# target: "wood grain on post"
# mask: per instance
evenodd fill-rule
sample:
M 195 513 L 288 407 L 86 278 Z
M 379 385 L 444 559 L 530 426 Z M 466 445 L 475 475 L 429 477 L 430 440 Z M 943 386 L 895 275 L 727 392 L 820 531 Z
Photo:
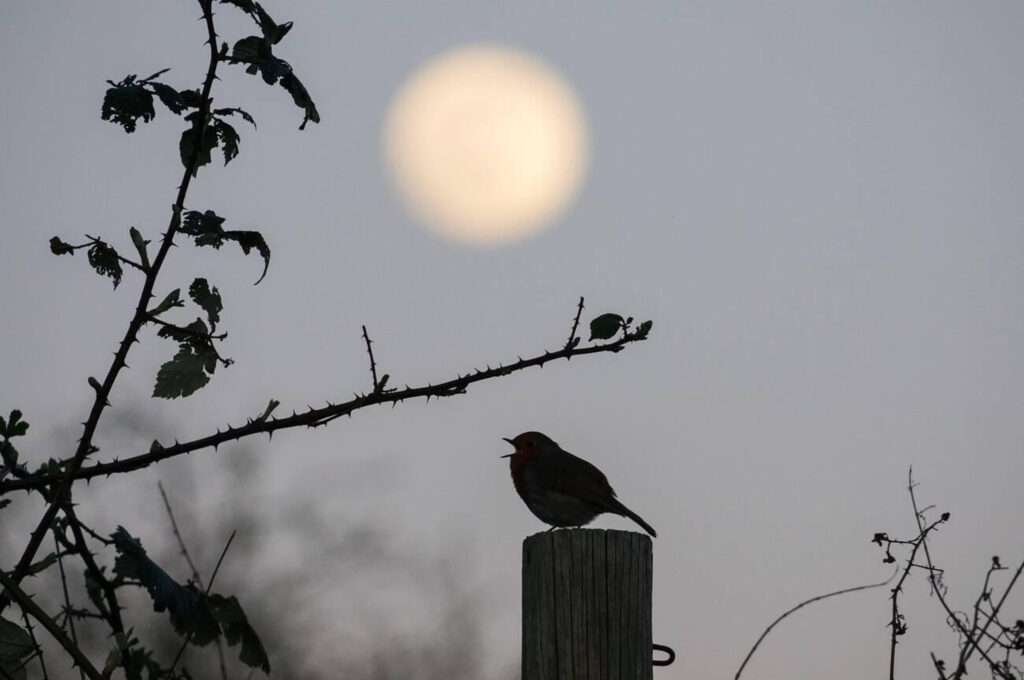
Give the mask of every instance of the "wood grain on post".
M 652 542 L 646 535 L 633 532 L 586 529 L 564 529 L 536 534 L 524 539 L 522 582 L 522 680 L 652 680 Z

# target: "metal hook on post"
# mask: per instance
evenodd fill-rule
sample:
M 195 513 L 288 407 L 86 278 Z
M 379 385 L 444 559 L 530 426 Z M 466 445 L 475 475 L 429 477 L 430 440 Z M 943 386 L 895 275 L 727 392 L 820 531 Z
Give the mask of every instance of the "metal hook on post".
M 658 651 L 666 654 L 666 658 L 662 659 L 652 658 L 652 665 L 656 667 L 661 666 L 669 666 L 675 661 L 676 655 L 673 649 L 665 645 L 657 644 L 652 644 L 653 651 Z

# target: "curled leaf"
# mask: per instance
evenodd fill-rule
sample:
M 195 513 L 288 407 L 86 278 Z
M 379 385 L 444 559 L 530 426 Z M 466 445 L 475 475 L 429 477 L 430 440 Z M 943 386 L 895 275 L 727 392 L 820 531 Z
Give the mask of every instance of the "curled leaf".
M 51 238 L 49 243 L 51 252 L 55 255 L 74 254 L 74 247 L 64 242 L 58 237 L 55 236 Z
M 144 268 L 148 269 L 150 267 L 150 263 L 147 250 L 148 241 L 144 239 L 141 233 L 136 227 L 132 226 L 129 231 L 131 239 L 140 257 L 141 262 Z
M 113 285 L 115 289 L 118 285 L 122 277 L 123 273 L 116 250 L 102 241 L 96 241 L 88 250 L 88 260 L 90 264 L 99 275 L 110 277 L 113 281 Z

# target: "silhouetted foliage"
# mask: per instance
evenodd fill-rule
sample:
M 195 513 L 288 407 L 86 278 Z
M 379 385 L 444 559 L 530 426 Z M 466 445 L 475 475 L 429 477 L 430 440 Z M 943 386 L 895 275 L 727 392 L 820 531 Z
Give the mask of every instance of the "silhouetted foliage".
M 1024 570 L 1023 560 L 998 595 L 992 578 L 999 572 L 1009 571 L 998 556 L 993 556 L 989 563 L 981 590 L 970 609 L 955 609 L 950 603 L 950 594 L 943 580 L 944 571 L 935 562 L 928 542 L 931 535 L 951 519 L 951 513 L 943 511 L 936 520 L 928 518 L 934 506 L 919 507 L 916 495 L 916 484 L 911 470 L 908 474 L 908 490 L 918 531 L 913 537 L 906 539 L 891 538 L 887 532 L 876 532 L 870 541 L 883 549 L 883 563 L 890 564 L 897 562 L 893 549 L 905 553 L 899 579 L 891 591 L 890 636 L 890 679 L 895 679 L 896 649 L 900 638 L 909 633 L 909 623 L 899 601 L 905 583 L 912 572 L 924 572 L 931 592 L 947 615 L 946 622 L 957 638 L 955 661 L 952 665 L 932 651 L 931 659 L 939 680 L 960 680 L 968 674 L 968 664 L 974 655 L 978 654 L 996 680 L 1021 680 L 1024 676 L 1024 621 L 1018 619 L 1011 623 L 1002 611 L 1007 599 Z
M 505 364 L 478 369 L 430 384 L 388 388 L 389 374 L 379 376 L 368 332 L 362 327 L 371 364 L 372 390 L 345 401 L 276 418 L 277 399 L 262 397 L 265 409 L 245 423 L 191 440 L 162 446 L 154 437 L 147 451 L 97 462 L 95 436 L 102 416 L 111 405 L 111 393 L 143 328 L 156 327 L 158 336 L 177 343 L 176 353 L 157 370 L 152 396 L 166 399 L 187 397 L 209 383 L 217 368 L 233 365 L 217 348 L 227 335 L 218 331 L 224 306 L 220 289 L 207 278 L 194 278 L 185 301 L 181 285 L 158 293 L 157 282 L 178 235 L 190 237 L 196 246 L 218 248 L 233 241 L 246 255 L 254 251 L 264 260 L 258 283 L 267 275 L 271 251 L 266 238 L 257 230 L 224 229 L 225 219 L 211 210 L 185 209 L 191 184 L 219 148 L 226 166 L 240 153 L 241 136 L 230 120 L 241 119 L 255 127 L 255 119 L 238 106 L 212 108 L 212 90 L 221 66 L 239 65 L 269 85 L 280 85 L 303 112 L 300 130 L 321 117 L 311 95 L 290 64 L 275 53 L 292 29 L 292 22 L 277 22 L 258 1 L 220 0 L 250 17 L 258 32 L 235 40 L 232 47 L 217 36 L 212 0 L 199 0 L 210 59 L 200 87 L 180 89 L 166 82 L 167 68 L 140 79 L 135 73 L 108 82 L 99 117 L 130 133 L 155 120 L 160 107 L 185 120 L 178 142 L 183 171 L 166 230 L 151 240 L 135 225 L 127 231 L 138 259 L 116 241 L 86 234 L 84 243 L 69 243 L 56 236 L 49 240 L 50 252 L 59 256 L 85 249 L 88 265 L 116 287 L 136 274 L 141 281 L 132 317 L 105 372 L 85 378 L 95 395 L 74 448 L 62 458 L 50 457 L 31 469 L 12 442 L 30 429 L 17 409 L 0 420 L 0 508 L 7 512 L 16 490 L 35 494 L 46 505 L 15 565 L 0 565 L 0 614 L 16 604 L 23 622 L 0 616 L 0 677 L 26 678 L 26 663 L 37 664 L 44 679 L 49 677 L 43 648 L 34 633 L 36 625 L 43 627 L 83 678 L 105 679 L 120 671 L 129 680 L 183 680 L 194 676 L 181 661 L 189 645 L 215 646 L 221 659 L 221 675 L 226 678 L 223 647 L 237 647 L 240 662 L 253 669 L 270 670 L 270 655 L 236 596 L 211 592 L 216 569 L 204 587 L 196 570 L 184 584 L 148 555 L 141 542 L 120 525 L 108 535 L 93 529 L 79 517 L 73 498 L 76 482 L 135 471 L 159 461 L 253 435 L 291 428 L 323 425 L 362 408 L 416 398 L 447 397 L 466 393 L 470 385 L 559 359 L 624 350 L 626 346 L 646 339 L 651 327 L 649 320 L 633 330 L 631 318 L 619 321 L 603 343 L 582 347 L 577 332 L 584 304 L 581 297 L 568 341 L 564 347 Z M 155 612 L 166 615 L 166 634 L 176 636 L 177 651 L 172 658 L 164 647 L 139 637 L 134 622 L 141 613 L 123 605 L 126 589 L 146 591 Z M 24 588 L 49 575 L 59 588 L 32 594 Z M 397 669 L 412 677 L 418 656 L 410 654 L 385 672 Z M 439 671 L 417 677 L 449 677 L 466 666 L 438 663 Z M 173 318 L 190 301 L 201 315 L 188 322 Z M 103 565 L 100 552 L 114 555 L 113 569 Z
M 197 211 L 186 212 L 181 228 L 182 233 L 195 237 L 195 245 L 200 246 L 208 246 L 218 249 L 227 241 L 236 242 L 242 249 L 244 254 L 248 255 L 254 248 L 264 260 L 264 269 L 256 284 L 260 283 L 266 275 L 270 259 L 270 249 L 262 235 L 256 231 L 223 230 L 224 218 L 219 216 L 211 210 L 207 210 L 201 213 Z

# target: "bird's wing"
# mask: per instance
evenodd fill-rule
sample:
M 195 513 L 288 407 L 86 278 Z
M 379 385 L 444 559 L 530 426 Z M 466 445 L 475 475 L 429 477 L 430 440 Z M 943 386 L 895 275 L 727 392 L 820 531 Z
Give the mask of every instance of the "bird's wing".
M 550 482 L 550 490 L 575 497 L 593 504 L 598 508 L 607 509 L 609 499 L 616 496 L 604 473 L 587 461 L 563 450 L 559 455 L 542 455 L 537 457 L 534 464 L 540 468 L 539 472 Z

